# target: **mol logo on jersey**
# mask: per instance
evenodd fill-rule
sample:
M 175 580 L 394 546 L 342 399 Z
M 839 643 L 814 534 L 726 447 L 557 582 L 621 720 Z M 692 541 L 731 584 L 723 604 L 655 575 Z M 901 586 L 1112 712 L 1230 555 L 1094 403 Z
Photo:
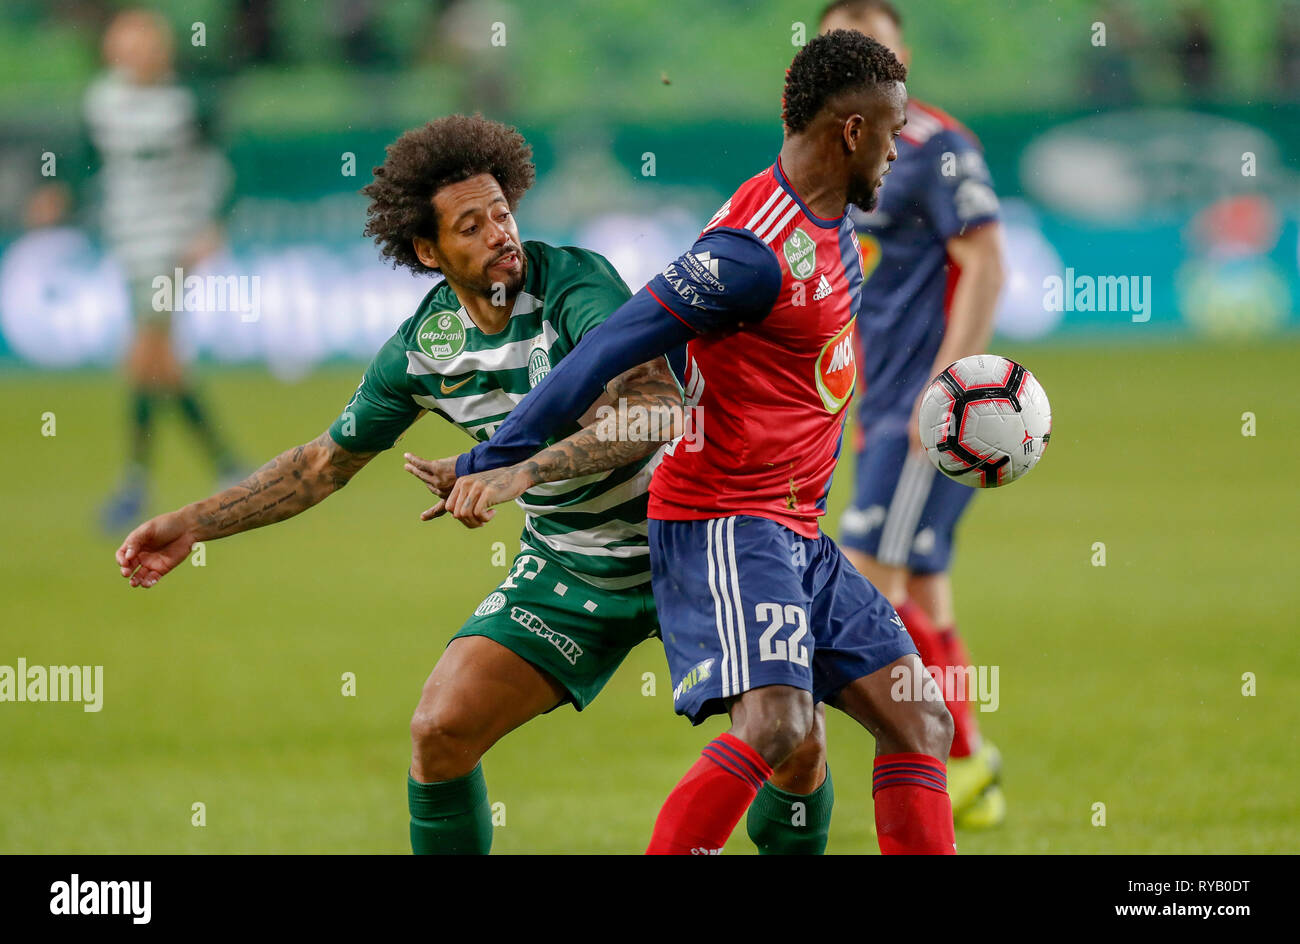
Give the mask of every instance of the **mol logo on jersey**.
M 854 340 L 855 319 L 851 319 L 846 326 L 825 344 L 818 358 L 816 366 L 816 386 L 825 408 L 832 413 L 838 412 L 851 397 L 856 379 L 856 364 Z
M 457 356 L 465 348 L 466 334 L 464 326 L 456 312 L 443 311 L 430 314 L 419 327 L 416 338 L 419 347 L 423 353 L 438 360 L 446 360 Z

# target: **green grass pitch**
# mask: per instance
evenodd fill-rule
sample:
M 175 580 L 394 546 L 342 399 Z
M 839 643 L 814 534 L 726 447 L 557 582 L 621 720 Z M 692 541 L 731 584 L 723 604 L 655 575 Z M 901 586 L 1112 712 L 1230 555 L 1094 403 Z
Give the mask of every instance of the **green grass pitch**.
M 380 457 L 345 490 L 293 522 L 207 545 L 205 567 L 185 564 L 150 592 L 128 590 L 111 560 L 117 542 L 95 531 L 95 509 L 117 478 L 124 446 L 124 396 L 115 375 L 9 373 L 0 378 L 3 471 L 0 664 L 103 664 L 104 710 L 89 714 L 73 703 L 0 703 L 0 853 L 407 852 L 405 782 L 410 711 L 446 640 L 505 572 L 492 564 L 493 541 L 515 550 L 520 515 L 508 507 L 491 526 L 471 533 L 452 521 L 418 522 L 429 497 L 401 468 L 400 449 Z M 962 853 L 1293 852 L 1300 847 L 1297 729 L 1300 682 L 1297 559 L 1300 403 L 1293 389 L 1300 345 L 1291 340 L 1244 346 L 1001 347 L 1038 374 L 1054 405 L 1055 434 L 1043 462 L 1026 481 L 978 496 L 959 533 L 955 578 L 960 623 L 976 662 L 999 666 L 1000 707 L 979 720 L 1004 753 L 1009 820 L 997 831 L 957 835 Z M 695 728 L 673 715 L 665 659 L 654 641 L 642 644 L 588 712 L 564 708 L 508 736 L 484 761 L 492 802 L 505 804 L 494 852 L 641 852 L 662 799 L 722 721 Z M 250 369 L 210 373 L 204 386 L 243 455 L 259 461 L 321 432 L 350 396 L 360 369 L 335 367 L 288 386 Z M 837 798 L 829 852 L 871 852 L 871 738 L 840 715 L 828 729 Z M 157 443 L 156 512 L 208 494 L 213 484 L 180 425 L 167 415 Z M 460 451 L 466 440 L 435 417 L 423 418 L 400 445 L 430 457 Z M 847 461 L 835 480 L 830 533 L 853 476 Z M 752 852 L 741 825 L 726 851 Z M 356 673 L 356 697 L 341 695 L 344 672 Z M 1242 436 L 1244 412 L 1256 414 L 1257 436 Z M 206 804 L 206 826 L 191 825 L 193 803 Z M 1092 566 L 1094 542 L 1106 544 L 1106 566 Z M 56 436 L 40 435 L 45 412 L 55 414 Z M 1256 695 L 1242 694 L 1246 672 L 1255 673 Z M 1095 803 L 1105 803 L 1105 826 L 1093 825 Z

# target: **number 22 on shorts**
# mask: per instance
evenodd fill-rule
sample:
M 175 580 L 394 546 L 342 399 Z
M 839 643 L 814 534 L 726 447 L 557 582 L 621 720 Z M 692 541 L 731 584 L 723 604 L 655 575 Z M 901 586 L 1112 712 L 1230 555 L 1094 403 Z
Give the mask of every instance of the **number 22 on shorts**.
M 759 641 L 760 661 L 787 661 L 806 667 L 810 664 L 807 648 L 801 642 L 807 633 L 806 612 L 796 604 L 758 603 L 755 609 L 755 618 L 761 622 L 768 621 L 770 625 L 762 632 Z M 787 624 L 795 627 L 787 640 L 775 639 L 776 634 Z

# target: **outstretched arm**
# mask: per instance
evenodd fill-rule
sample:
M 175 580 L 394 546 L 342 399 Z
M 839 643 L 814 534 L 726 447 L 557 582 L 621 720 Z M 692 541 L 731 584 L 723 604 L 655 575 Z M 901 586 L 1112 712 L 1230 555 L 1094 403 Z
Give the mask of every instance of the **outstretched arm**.
M 264 465 L 241 483 L 208 498 L 147 521 L 130 533 L 115 554 L 123 577 L 129 578 L 131 587 L 150 587 L 184 560 L 196 542 L 216 539 L 287 519 L 316 504 L 345 485 L 377 452 L 352 452 L 338 445 L 327 432 L 314 440 L 287 451 Z
M 579 431 L 519 464 L 531 486 L 614 469 L 646 457 L 682 432 L 682 394 L 665 358 L 659 357 L 625 372 L 609 382 L 606 391 L 611 403 L 598 402 L 593 420 Z M 647 432 L 644 436 L 628 435 L 627 422 L 620 426 L 619 415 L 632 420 L 639 414 L 645 415 Z
M 582 429 L 520 463 L 469 475 L 457 493 L 456 503 L 440 501 L 420 515 L 425 521 L 450 512 L 469 527 L 479 527 L 494 516 L 490 506 L 513 500 L 534 485 L 611 470 L 644 458 L 683 432 L 682 396 L 665 358 L 660 357 L 630 369 L 609 382 L 606 389 L 610 404 L 603 396 L 584 418 L 593 417 Z M 445 499 L 455 477 L 450 460 L 432 462 L 408 455 L 407 470 L 423 481 L 433 493 Z M 630 424 L 643 416 L 646 435 L 628 435 Z
M 645 288 L 598 326 L 587 333 L 573 350 L 559 362 L 514 410 L 488 441 L 480 444 L 458 458 L 454 470 L 460 476 L 522 462 L 534 456 L 552 434 L 579 419 L 612 379 L 687 342 L 695 333 L 663 307 Z
M 520 462 L 533 456 L 553 433 L 577 419 L 603 390 L 607 381 L 632 368 L 680 346 L 700 334 L 740 329 L 747 322 L 761 321 L 769 313 L 782 283 L 782 270 L 773 250 L 747 230 L 719 227 L 708 232 L 598 326 L 586 333 L 578 344 L 511 413 L 490 439 L 459 457 L 454 468 L 459 476 Z

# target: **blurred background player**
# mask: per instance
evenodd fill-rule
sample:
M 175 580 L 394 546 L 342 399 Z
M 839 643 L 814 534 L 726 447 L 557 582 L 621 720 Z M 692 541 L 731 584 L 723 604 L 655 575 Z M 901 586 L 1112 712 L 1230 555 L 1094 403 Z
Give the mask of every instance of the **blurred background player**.
M 100 166 L 97 180 L 100 220 L 105 243 L 126 275 L 136 329 L 124 364 L 130 389 L 128 462 L 121 485 L 101 511 L 102 526 L 113 532 L 137 519 L 146 502 L 152 426 L 158 407 L 173 400 L 226 484 L 238 477 L 239 465 L 187 378 L 172 343 L 170 306 L 155 305 L 155 278 L 165 276 L 170 287 L 177 268 L 187 271 L 220 248 L 221 234 L 215 219 L 230 183 L 226 161 L 202 141 L 195 93 L 177 82 L 173 69 L 174 41 L 165 20 L 151 11 L 130 8 L 115 16 L 104 33 L 103 52 L 109 71 L 93 83 L 85 96 L 85 120 Z
M 929 380 L 957 358 L 985 351 L 992 334 L 995 306 L 1004 279 L 998 204 L 979 145 L 972 133 L 943 111 L 910 98 L 896 159 L 873 212 L 853 211 L 862 247 L 865 279 L 857 328 L 862 368 L 858 396 L 857 460 L 854 499 L 841 520 L 840 545 L 853 564 L 888 598 L 903 619 L 927 667 L 948 670 L 970 664 L 957 630 L 948 570 L 955 525 L 975 492 L 940 475 L 921 451 L 917 427 L 918 401 Z M 993 826 L 1006 816 L 995 747 L 980 738 L 968 697 L 946 699 L 955 724 L 947 778 L 956 823 L 965 827 Z M 837 0 L 822 12 L 820 30 L 855 29 L 885 44 L 910 69 L 910 52 L 903 41 L 900 12 L 887 0 Z M 938 678 L 946 696 L 963 693 Z

